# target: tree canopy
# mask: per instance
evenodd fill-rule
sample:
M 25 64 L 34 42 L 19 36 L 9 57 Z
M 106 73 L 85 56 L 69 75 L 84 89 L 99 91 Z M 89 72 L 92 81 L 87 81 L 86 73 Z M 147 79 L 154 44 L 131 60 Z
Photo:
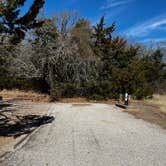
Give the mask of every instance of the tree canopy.
M 28 30 L 41 26 L 43 22 L 42 21 L 38 21 L 36 18 L 39 12 L 39 11 L 43 6 L 45 2 L 45 0 L 34 0 L 33 3 L 28 11 L 22 16 L 20 16 L 21 7 L 25 5 L 26 0 L 5 0 L 0 2 L 0 34 L 2 35 L 1 40 L 2 43 L 3 41 L 6 36 L 10 38 L 10 42 L 14 44 L 20 42 L 25 36 L 25 34 Z
M 1 8 L 4 7 L 1 22 L 1 29 L 0 34 L 5 37 L 9 35 L 10 39 L 8 42 L 14 44 L 14 47 L 10 48 L 5 45 L 0 45 L 0 88 L 17 88 L 25 90 L 34 90 L 42 92 L 49 93 L 53 100 L 57 100 L 63 97 L 85 97 L 97 100 L 117 99 L 127 92 L 137 99 L 147 98 L 152 97 L 152 93 L 166 93 L 166 66 L 163 60 L 164 53 L 162 49 L 154 47 L 151 49 L 140 44 L 129 44 L 126 38 L 114 34 L 117 26 L 114 22 L 109 26 L 106 25 L 104 15 L 100 20 L 98 24 L 94 26 L 91 25 L 90 21 L 84 18 L 79 18 L 76 12 L 67 12 L 57 15 L 57 14 L 50 18 L 42 18 L 39 20 L 36 19 L 37 14 L 45 1 L 38 5 L 38 0 L 34 2 L 28 13 L 23 16 L 19 16 L 20 7 L 23 6 L 25 1 L 15 1 L 13 8 L 9 0 L 7 4 L 1 2 Z M 9 17 L 4 11 L 8 3 Z M 20 42 L 24 37 L 28 30 L 28 34 L 24 42 Z

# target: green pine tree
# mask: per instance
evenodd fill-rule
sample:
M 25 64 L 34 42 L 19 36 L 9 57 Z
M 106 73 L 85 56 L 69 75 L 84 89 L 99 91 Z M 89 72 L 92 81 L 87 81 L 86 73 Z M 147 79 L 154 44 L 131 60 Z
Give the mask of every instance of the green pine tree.
M 20 8 L 23 7 L 26 1 L 26 0 L 4 0 L 0 2 L 0 34 L 4 36 L 8 36 L 10 38 L 10 42 L 13 44 L 19 43 L 25 36 L 25 34 L 28 30 L 41 26 L 42 22 L 37 20 L 36 18 L 39 12 L 39 11 L 43 6 L 45 2 L 45 0 L 34 0 L 34 1 L 29 10 L 25 15 L 21 16 L 20 15 Z M 3 40 L 3 38 L 0 39 Z

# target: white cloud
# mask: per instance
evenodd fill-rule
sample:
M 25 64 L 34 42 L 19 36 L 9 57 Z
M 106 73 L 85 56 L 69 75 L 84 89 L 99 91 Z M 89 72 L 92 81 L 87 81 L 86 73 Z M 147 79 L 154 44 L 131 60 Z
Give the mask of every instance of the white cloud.
M 145 43 L 149 43 L 151 42 L 154 43 L 152 42 L 156 43 L 165 42 L 166 40 L 166 38 L 164 37 L 162 38 L 147 38 L 140 41 L 140 42 Z
M 151 19 L 139 24 L 134 26 L 123 32 L 123 34 L 127 35 L 125 36 L 134 37 L 144 37 L 151 33 L 152 31 L 157 30 L 166 30 L 166 13 L 164 14 L 159 16 Z
M 105 17 L 106 21 L 108 18 L 109 20 L 111 16 L 112 18 L 115 17 L 121 13 L 128 7 L 129 3 L 133 2 L 134 1 L 136 0 L 105 0 L 104 4 L 100 7 L 100 9 L 103 13 L 104 12 Z M 110 10 L 111 8 L 111 14 L 110 12 L 109 8 Z
M 133 1 L 134 0 L 108 0 L 104 3 L 103 7 L 102 5 L 100 9 L 102 10 L 106 10 L 112 8 L 121 7 L 119 6 L 124 6 Z

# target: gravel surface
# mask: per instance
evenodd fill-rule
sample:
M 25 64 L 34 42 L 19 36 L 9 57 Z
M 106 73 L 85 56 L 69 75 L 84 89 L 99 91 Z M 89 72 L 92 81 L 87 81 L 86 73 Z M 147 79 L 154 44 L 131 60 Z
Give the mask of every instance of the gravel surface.
M 128 114 L 120 111 L 114 106 L 103 104 L 62 104 L 54 104 L 49 111 L 51 115 L 55 116 L 53 123 L 43 126 L 31 136 L 28 142 L 14 153 L 2 163 L 0 163 L 1 166 L 166 166 L 166 130 L 164 130 L 155 125 L 139 120 Z

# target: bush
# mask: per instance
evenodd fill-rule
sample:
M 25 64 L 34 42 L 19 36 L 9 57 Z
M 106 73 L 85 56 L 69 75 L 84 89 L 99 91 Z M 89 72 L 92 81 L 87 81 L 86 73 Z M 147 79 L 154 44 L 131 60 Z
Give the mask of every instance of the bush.
M 88 83 L 86 88 L 86 92 L 85 96 L 90 99 L 101 100 L 105 100 L 115 98 L 119 98 L 117 97 L 118 95 L 118 94 L 114 92 L 112 86 L 111 82 L 106 80 L 102 81 L 97 81 L 99 82 L 92 80 L 94 81 L 91 81 Z
M 135 99 L 139 100 L 143 99 L 152 98 L 153 94 L 153 91 L 151 87 L 147 85 L 143 86 L 145 87 L 141 87 L 137 89 L 134 93 L 134 95 Z
M 44 93 L 48 93 L 49 87 L 47 83 L 43 80 L 37 79 L 30 79 L 30 80 L 18 78 L 4 77 L 0 77 L 0 88 L 1 90 L 6 89 L 10 89 L 8 90 L 13 89 L 26 90 L 28 90 L 26 91 L 31 90 Z
M 55 87 L 51 89 L 50 92 L 50 97 L 52 101 L 56 100 L 57 102 L 62 96 L 62 89 L 58 88 L 60 87 L 55 88 Z
M 59 99 L 64 97 L 71 98 L 77 96 L 79 89 L 80 88 L 77 88 L 75 84 L 69 83 L 55 83 L 50 92 L 51 99 L 54 100 L 59 100 Z

